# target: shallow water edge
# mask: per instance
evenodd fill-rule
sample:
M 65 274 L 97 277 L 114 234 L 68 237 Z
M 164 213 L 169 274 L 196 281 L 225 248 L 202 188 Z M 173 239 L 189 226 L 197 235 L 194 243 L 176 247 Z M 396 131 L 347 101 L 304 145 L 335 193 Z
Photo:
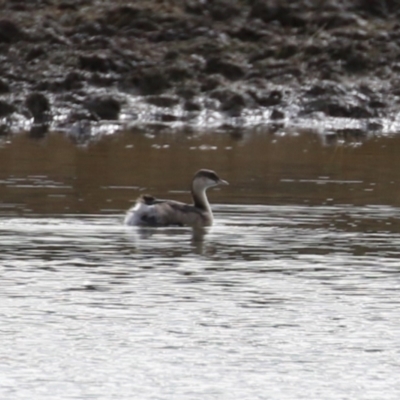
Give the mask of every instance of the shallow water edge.
M 140 194 L 147 193 L 163 198 L 173 198 L 180 201 L 189 201 L 189 185 L 194 172 L 201 168 L 213 169 L 232 184 L 222 190 L 210 190 L 209 195 L 211 203 L 230 204 L 265 204 L 334 205 L 339 204 L 400 206 L 400 195 L 398 189 L 400 178 L 398 154 L 400 150 L 400 139 L 396 137 L 373 137 L 363 142 L 328 143 L 311 134 L 278 135 L 254 131 L 214 132 L 195 133 L 190 131 L 181 133 L 138 131 L 134 130 L 79 146 L 62 135 L 55 134 L 38 141 L 25 136 L 19 136 L 3 141 L 0 147 L 0 180 L 1 212 L 22 215 L 36 213 L 44 215 L 61 214 L 123 213 Z

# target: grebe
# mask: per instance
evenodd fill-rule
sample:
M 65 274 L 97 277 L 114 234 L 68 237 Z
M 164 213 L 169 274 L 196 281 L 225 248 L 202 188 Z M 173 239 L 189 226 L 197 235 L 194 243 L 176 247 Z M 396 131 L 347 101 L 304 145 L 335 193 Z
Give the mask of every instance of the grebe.
M 139 197 L 135 205 L 128 211 L 124 222 L 126 225 L 147 226 L 161 226 L 176 225 L 181 226 L 185 225 L 194 226 L 208 226 L 213 224 L 213 214 L 208 200 L 206 194 L 208 188 L 220 185 L 228 185 L 228 182 L 219 178 L 215 172 L 207 169 L 201 169 L 194 175 L 191 187 L 191 193 L 193 200 L 192 205 L 172 200 L 167 200 L 157 199 L 149 195 L 143 195 Z

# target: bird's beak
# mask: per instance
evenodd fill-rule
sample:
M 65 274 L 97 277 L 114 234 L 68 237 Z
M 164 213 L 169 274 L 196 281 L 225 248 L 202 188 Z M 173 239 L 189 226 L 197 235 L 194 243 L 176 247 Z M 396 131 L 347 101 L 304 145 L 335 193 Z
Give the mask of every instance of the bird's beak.
M 223 185 L 228 185 L 230 184 L 226 181 L 221 179 L 218 181 L 218 184 Z

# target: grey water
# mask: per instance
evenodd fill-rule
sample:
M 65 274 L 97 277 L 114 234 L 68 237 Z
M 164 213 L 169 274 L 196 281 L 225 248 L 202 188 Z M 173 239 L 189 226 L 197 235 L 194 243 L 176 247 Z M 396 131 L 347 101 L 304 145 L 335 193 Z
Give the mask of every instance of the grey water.
M 128 133 L 81 148 L 57 134 L 40 143 L 22 137 L 3 144 L 0 154 L 0 399 L 399 399 L 400 360 L 400 199 L 399 138 L 382 138 L 330 147 L 314 136 L 280 137 L 254 134 L 240 138 L 221 135 L 178 136 Z M 209 192 L 215 216 L 215 226 L 201 232 L 185 228 L 140 229 L 122 226 L 124 211 L 142 191 L 185 201 L 192 172 L 200 167 L 214 168 L 231 186 Z

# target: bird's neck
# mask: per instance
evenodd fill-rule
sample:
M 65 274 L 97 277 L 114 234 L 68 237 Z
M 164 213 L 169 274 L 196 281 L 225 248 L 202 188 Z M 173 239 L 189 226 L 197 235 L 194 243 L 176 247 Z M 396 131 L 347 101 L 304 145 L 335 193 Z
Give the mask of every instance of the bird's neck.
M 191 190 L 191 193 L 193 198 L 194 206 L 200 209 L 208 212 L 212 214 L 211 208 L 206 194 L 206 190 L 207 189 L 202 186 L 197 185 L 196 182 L 193 182 Z

